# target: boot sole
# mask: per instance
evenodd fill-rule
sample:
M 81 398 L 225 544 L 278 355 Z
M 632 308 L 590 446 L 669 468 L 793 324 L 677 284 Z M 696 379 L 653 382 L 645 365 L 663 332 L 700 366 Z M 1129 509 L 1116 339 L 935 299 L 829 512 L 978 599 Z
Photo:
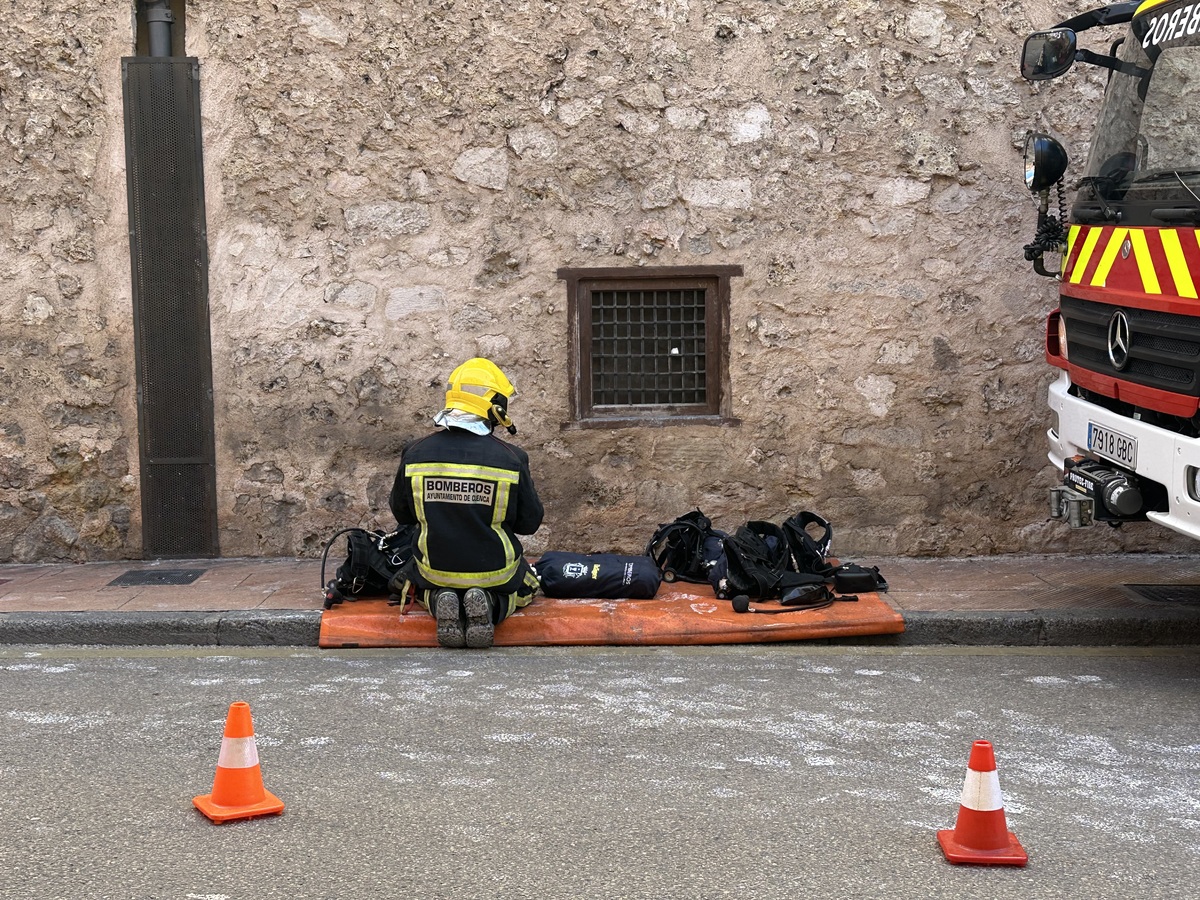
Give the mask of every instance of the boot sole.
M 494 629 L 489 595 L 480 588 L 471 588 L 466 591 L 462 601 L 466 616 L 465 642 L 467 647 L 479 649 L 494 646 Z
M 457 594 L 452 591 L 442 591 L 437 594 L 435 600 L 437 627 L 437 639 L 440 646 L 451 648 L 463 648 L 466 644 L 460 609 L 460 604 Z

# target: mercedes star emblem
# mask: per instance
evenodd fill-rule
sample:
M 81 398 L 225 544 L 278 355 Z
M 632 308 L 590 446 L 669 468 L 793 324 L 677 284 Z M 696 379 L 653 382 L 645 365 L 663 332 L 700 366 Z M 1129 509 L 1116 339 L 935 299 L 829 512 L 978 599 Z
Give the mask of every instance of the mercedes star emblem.
M 1122 310 L 1118 310 L 1110 317 L 1107 336 L 1108 356 L 1116 370 L 1121 371 L 1128 365 L 1131 342 L 1131 327 L 1127 314 Z

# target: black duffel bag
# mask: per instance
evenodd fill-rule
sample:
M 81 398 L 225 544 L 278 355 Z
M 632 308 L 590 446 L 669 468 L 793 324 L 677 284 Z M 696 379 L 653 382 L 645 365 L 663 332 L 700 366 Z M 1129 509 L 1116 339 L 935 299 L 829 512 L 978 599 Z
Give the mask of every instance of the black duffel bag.
M 662 580 L 662 572 L 650 556 L 628 556 L 613 554 L 584 554 L 561 551 L 547 551 L 533 565 L 545 596 L 555 598 L 648 599 L 655 597 Z

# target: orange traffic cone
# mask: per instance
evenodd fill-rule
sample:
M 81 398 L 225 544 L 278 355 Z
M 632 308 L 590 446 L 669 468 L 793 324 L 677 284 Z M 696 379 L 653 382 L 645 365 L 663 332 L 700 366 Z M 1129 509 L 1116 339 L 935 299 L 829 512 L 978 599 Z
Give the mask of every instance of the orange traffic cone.
M 1027 862 L 1027 854 L 1014 834 L 1007 827 L 993 749 L 990 741 L 976 740 L 972 747 L 956 825 L 953 830 L 940 830 L 937 835 L 946 859 L 953 863 L 966 863 L 1025 866 Z
M 260 769 L 249 705 L 241 701 L 232 703 L 227 718 L 211 794 L 194 797 L 195 806 L 212 821 L 219 824 L 232 820 L 282 813 L 285 804 L 265 789 Z

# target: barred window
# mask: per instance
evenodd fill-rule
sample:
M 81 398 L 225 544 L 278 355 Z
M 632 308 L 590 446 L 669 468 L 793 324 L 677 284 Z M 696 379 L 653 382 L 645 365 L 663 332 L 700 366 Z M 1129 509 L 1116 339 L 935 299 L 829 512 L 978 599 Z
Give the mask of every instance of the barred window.
M 590 269 L 560 269 L 557 275 L 567 282 L 573 348 L 574 419 L 584 423 L 613 424 L 623 419 L 631 422 L 720 421 L 727 390 L 725 384 L 726 333 L 731 277 L 743 274 L 740 266 Z

